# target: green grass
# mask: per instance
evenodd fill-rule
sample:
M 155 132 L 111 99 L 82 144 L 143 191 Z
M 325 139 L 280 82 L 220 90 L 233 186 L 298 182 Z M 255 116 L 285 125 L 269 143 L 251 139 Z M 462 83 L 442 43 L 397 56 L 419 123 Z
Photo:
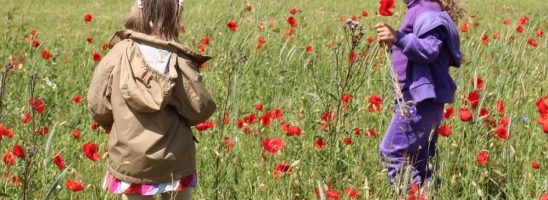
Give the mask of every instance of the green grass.
M 370 58 L 362 60 L 364 68 L 349 92 L 353 95 L 348 109 L 340 114 L 341 121 L 335 134 L 320 130 L 320 117 L 326 111 L 337 111 L 338 74 L 346 71 L 336 68 L 334 52 L 325 45 L 341 43 L 342 49 L 349 52 L 340 16 L 360 15 L 362 10 L 369 11 L 369 18 L 359 18 L 365 29 L 365 38 L 374 36 L 373 25 L 382 20 L 397 27 L 402 19 L 403 3 L 398 1 L 395 17 L 374 16 L 378 1 L 294 1 L 247 1 L 208 0 L 204 1 L 186 1 L 184 24 L 187 32 L 181 35 L 181 40 L 195 50 L 202 37 L 208 36 L 211 41 L 206 53 L 215 57 L 202 70 L 205 82 L 221 107 L 213 118 L 217 124 L 214 129 L 195 133 L 200 142 L 197 147 L 199 185 L 194 191 L 195 199 L 314 199 L 317 185 L 328 183 L 344 197 L 345 187 L 356 187 L 364 199 L 396 199 L 380 164 L 378 146 L 391 117 L 392 98 L 386 58 L 378 56 L 375 45 L 369 47 Z M 537 199 L 548 191 L 548 151 L 547 135 L 537 123 L 536 99 L 548 95 L 547 36 L 540 38 L 535 35 L 537 28 L 548 30 L 547 5 L 538 0 L 464 1 L 469 16 L 470 32 L 461 34 L 461 46 L 467 60 L 461 68 L 452 70 L 452 74 L 459 87 L 454 105 L 456 117 L 446 122 L 453 127 L 453 135 L 439 140 L 438 147 L 439 176 L 445 182 L 434 199 Z M 35 0 L 1 0 L 0 58 L 5 65 L 16 51 L 27 57 L 22 67 L 10 76 L 0 111 L 0 123 L 15 130 L 13 138 L 2 137 L 0 153 L 9 152 L 15 144 L 30 147 L 30 135 L 39 127 L 49 126 L 50 133 L 37 137 L 37 153 L 34 157 L 34 170 L 31 176 L 31 198 L 43 199 L 61 173 L 52 162 L 54 153 L 60 153 L 70 167 L 60 181 L 61 187 L 54 189 L 50 199 L 102 199 L 111 197 L 101 190 L 106 158 L 95 163 L 85 157 L 81 146 L 89 140 L 99 145 L 100 153 L 104 155 L 108 136 L 101 130 L 93 131 L 85 100 L 80 104 L 72 103 L 72 97 L 77 94 L 85 96 L 96 63 L 91 56 L 94 51 L 106 54 L 100 47 L 121 25 L 133 1 Z M 481 90 L 480 107 L 487 107 L 497 121 L 503 116 L 497 114 L 495 100 L 502 99 L 507 107 L 505 116 L 511 118 L 510 137 L 504 141 L 492 136 L 493 128 L 484 125 L 481 119 L 469 124 L 458 120 L 458 109 L 464 106 L 461 99 L 474 89 L 469 80 L 479 75 L 485 81 L 485 88 Z M 299 126 L 304 132 L 301 137 L 286 137 L 276 120 L 267 129 L 255 124 L 252 129 L 261 132 L 258 136 L 246 135 L 236 127 L 236 120 L 250 113 L 264 114 L 255 110 L 256 103 L 263 103 L 267 112 L 275 107 L 282 109 L 286 123 Z M 0 178 L 0 192 L 9 195 L 11 199 L 21 199 L 23 187 L 12 184 L 11 176 L 19 176 L 23 182 L 24 159 L 17 159 L 14 166 L 0 165 L 0 172 L 9 173 L 8 178 Z M 30 76 L 34 71 L 38 74 L 34 95 L 46 103 L 46 113 L 36 116 L 32 123 L 23 125 L 18 119 L 22 114 L 30 112 L 27 102 L 31 97 Z M 276 157 L 262 152 L 262 140 L 268 137 L 281 137 L 287 146 Z M 296 15 L 298 25 L 292 37 L 283 37 L 282 33 L 290 26 L 286 22 L 291 7 L 298 7 L 302 12 Z M 297 164 L 290 173 L 277 180 L 273 175 L 275 165 L 283 161 Z M 377 113 L 366 112 L 370 95 L 382 96 L 383 110 Z M 81 180 L 86 185 L 83 192 L 76 193 L 63 189 L 67 179 Z M 38 31 L 37 40 L 43 44 L 37 50 L 24 41 L 33 27 Z M 352 130 L 356 127 L 376 130 L 377 137 L 356 137 Z M 482 150 L 488 150 L 490 162 L 485 167 L 477 165 L 476 154 Z M 516 33 L 515 29 L 522 16 L 530 16 L 524 33 Z M 313 144 L 315 137 L 323 137 L 327 143 L 326 149 L 316 150 Z M 224 137 L 232 137 L 235 147 L 228 153 L 224 151 Z M 240 24 L 237 32 L 230 31 L 225 25 L 229 19 Z M 45 61 L 40 54 L 46 48 L 53 54 L 52 61 Z M 266 38 L 265 49 L 256 50 L 258 37 Z M 490 46 L 482 45 L 480 37 L 484 33 L 490 36 Z M 83 136 L 79 141 L 72 137 L 72 129 L 79 129 Z M 230 123 L 223 127 L 222 120 L 225 111 L 230 114 Z M 84 13 L 91 13 L 95 19 L 90 23 L 84 23 Z M 540 46 L 535 48 L 527 44 L 529 37 L 534 37 Z M 352 137 L 352 145 L 344 145 L 343 137 Z M 269 29 L 269 21 L 276 21 L 277 31 Z M 48 137 L 52 137 L 51 150 L 45 150 Z M 541 169 L 530 168 L 533 161 L 539 161 Z M 495 40 L 491 37 L 495 31 L 501 33 L 501 39 Z M 511 19 L 511 26 L 502 25 L 503 18 Z M 306 45 L 313 45 L 314 53 L 305 52 Z M 246 2 L 253 5 L 252 13 L 245 10 Z M 84 40 L 90 35 L 95 39 L 90 45 Z M 263 32 L 256 27 L 261 21 L 266 28 Z M 514 42 L 505 40 L 511 35 L 515 36 Z M 528 117 L 528 122 L 520 122 L 520 117 Z M 49 86 L 46 79 L 54 83 L 56 88 Z M 359 49 L 368 49 L 363 41 Z

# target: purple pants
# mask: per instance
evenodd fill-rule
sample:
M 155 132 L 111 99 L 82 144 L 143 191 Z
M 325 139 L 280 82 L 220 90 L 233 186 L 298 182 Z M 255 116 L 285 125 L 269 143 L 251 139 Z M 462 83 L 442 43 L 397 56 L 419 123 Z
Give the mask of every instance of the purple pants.
M 405 171 L 409 170 L 413 182 L 420 185 L 431 178 L 432 174 L 435 169 L 429 168 L 428 164 L 435 154 L 436 148 L 436 143 L 438 138 L 437 129 L 443 117 L 444 103 L 439 103 L 432 100 L 425 100 L 415 105 L 409 105 L 411 113 L 407 120 L 397 108 L 386 133 L 380 145 L 380 153 L 382 160 L 383 167 L 388 168 L 388 174 L 391 184 L 395 184 L 397 176 L 402 176 Z M 399 183 L 403 185 L 409 183 Z

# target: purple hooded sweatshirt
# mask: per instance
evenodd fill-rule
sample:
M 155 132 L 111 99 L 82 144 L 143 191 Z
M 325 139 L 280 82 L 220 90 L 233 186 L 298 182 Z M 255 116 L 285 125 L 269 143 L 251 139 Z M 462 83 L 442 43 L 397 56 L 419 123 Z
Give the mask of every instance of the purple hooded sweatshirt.
M 392 48 L 392 67 L 397 76 L 402 92 L 409 95 L 411 99 L 418 103 L 426 99 L 433 99 L 437 102 L 444 103 L 453 103 L 455 94 L 456 86 L 448 71 L 450 66 L 460 67 L 462 59 L 462 54 L 460 51 L 460 39 L 455 25 L 450 16 L 445 12 L 443 12 L 439 4 L 428 0 L 408 0 L 408 10 L 399 31 L 397 33 L 397 39 Z

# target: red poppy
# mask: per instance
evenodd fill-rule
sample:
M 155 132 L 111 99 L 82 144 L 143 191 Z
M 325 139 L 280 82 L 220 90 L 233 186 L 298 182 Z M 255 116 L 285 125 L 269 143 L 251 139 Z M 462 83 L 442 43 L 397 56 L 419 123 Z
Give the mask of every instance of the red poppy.
M 349 101 L 354 97 L 350 94 L 345 94 L 344 96 L 343 94 L 342 101 L 343 107 L 346 109 L 348 105 Z
M 471 92 L 470 92 L 467 98 L 466 97 L 466 101 L 467 101 L 471 102 L 472 108 L 476 109 L 479 103 L 480 94 L 479 90 L 475 90 Z
M 445 137 L 449 137 L 452 133 L 452 130 L 450 125 L 449 124 L 445 124 L 441 126 L 438 129 L 438 134 Z
M 447 107 L 444 110 L 444 118 L 447 119 L 451 119 L 454 115 L 454 108 L 451 106 Z
M 499 123 L 500 126 L 504 127 L 508 126 L 510 122 L 510 118 L 507 117 L 503 117 L 503 119 L 502 117 Z
M 224 140 L 225 146 L 225 150 L 226 152 L 230 151 L 230 149 L 234 147 L 234 143 L 233 145 L 232 140 L 230 137 L 225 137 Z
M 504 26 L 505 25 L 509 25 L 511 21 L 510 20 L 510 19 L 505 18 L 503 21 Z
M 13 166 L 15 163 L 15 155 L 14 155 L 10 152 L 6 152 L 3 157 L 4 164 L 8 166 Z
M 361 16 L 364 17 L 368 17 L 368 12 L 364 10 L 364 11 L 361 12 Z
M 67 189 L 74 192 L 79 192 L 84 190 L 84 189 L 83 185 L 81 181 L 76 181 L 72 179 L 70 179 L 66 181 L 65 185 L 66 189 Z
M 102 56 L 99 52 L 95 51 L 94 51 L 92 55 L 93 60 L 97 62 L 100 62 L 102 60 Z
M 533 161 L 532 164 L 532 168 L 536 169 L 540 169 L 540 165 L 537 161 Z
M 278 153 L 280 151 L 285 147 L 285 145 L 284 141 L 280 138 L 265 138 L 263 141 L 262 146 L 263 144 L 263 150 L 268 152 L 274 155 Z
M 519 33 L 523 33 L 524 31 L 524 30 L 523 26 L 519 25 L 516 29 L 517 32 Z
M 264 48 L 264 44 L 266 41 L 264 37 L 260 37 L 259 36 L 258 41 L 257 49 L 261 49 Z
M 82 97 L 78 94 L 76 94 L 73 98 L 73 102 L 76 103 L 81 103 L 82 99 Z
M 370 136 L 374 136 L 372 137 L 376 136 L 376 133 L 374 129 L 370 129 L 368 132 L 369 137 Z
M 238 26 L 238 25 L 235 21 L 229 20 L 227 24 L 227 26 L 230 30 L 235 32 L 236 30 L 237 32 Z
M 483 107 L 482 107 L 481 111 L 480 109 L 479 117 L 484 117 L 489 116 L 489 112 L 487 108 Z
M 302 133 L 302 131 L 297 125 L 293 126 L 290 125 L 285 123 L 286 122 L 282 122 L 282 129 L 287 136 L 300 136 Z
M 33 47 L 36 48 L 37 48 L 41 45 L 38 41 L 34 40 L 32 44 Z
M 297 14 L 297 13 L 299 10 L 298 9 L 294 7 L 295 8 L 291 8 L 290 10 L 290 14 L 293 15 Z
M 10 138 L 14 137 L 13 136 L 13 128 L 9 129 L 6 129 L 4 125 L 0 123 L 0 142 L 1 140 L 1 136 L 6 136 Z
M 369 44 L 372 44 L 375 40 L 376 39 L 372 37 L 368 37 L 367 40 Z
M 547 96 L 537 99 L 536 102 L 537 107 L 538 111 L 541 115 L 548 115 L 548 94 Z
M 60 154 L 56 154 L 54 157 L 53 163 L 54 161 L 54 163 L 58 168 L 60 170 L 64 169 L 65 167 L 64 159 L 62 158 Z
M 382 98 L 374 95 L 375 96 L 370 96 L 368 100 L 368 112 L 378 112 L 382 110 Z
M 317 149 L 323 149 L 326 145 L 325 141 L 323 140 L 324 139 L 319 137 L 315 139 L 314 142 L 314 147 Z
M 394 0 L 380 0 L 380 6 L 378 12 L 380 15 L 385 16 L 392 16 L 393 14 L 391 10 L 395 8 L 395 5 Z
M 86 38 L 87 43 L 88 42 L 89 43 L 93 43 L 93 37 L 89 36 Z
M 91 14 L 87 13 L 86 13 L 83 18 L 85 19 L 83 20 L 87 23 L 92 21 L 93 17 Z
M 336 190 L 330 189 L 326 194 L 326 199 L 329 200 L 333 199 L 334 200 L 338 200 L 340 199 L 340 195 L 338 191 Z
M 481 38 L 482 44 L 488 46 L 489 44 L 489 38 L 487 34 L 483 34 Z
M 274 175 L 275 178 L 278 179 L 281 177 L 282 173 L 288 174 L 291 173 L 292 168 L 290 164 L 286 162 L 281 162 L 277 164 L 276 164 L 273 175 Z
M 313 52 L 313 48 L 312 45 L 307 45 L 306 48 L 306 52 L 310 52 L 309 53 Z
M 529 20 L 529 17 L 527 16 L 522 17 L 519 21 L 519 22 L 521 25 L 525 25 Z
M 36 112 L 40 113 L 40 114 L 44 112 L 45 108 L 45 103 L 44 103 L 38 98 L 33 98 L 29 100 L 29 104 Z
M 99 128 L 99 124 L 97 122 L 93 121 L 91 124 L 91 129 L 94 130 L 98 129 Z
M 345 137 L 343 140 L 343 141 L 346 145 L 350 145 L 352 142 L 351 138 L 349 137 Z
M 251 125 L 255 123 L 256 119 L 257 119 L 255 114 L 252 113 L 248 115 L 243 117 L 243 122 L 249 125 Z
M 479 89 L 483 89 L 484 85 L 483 81 L 480 76 L 477 76 L 477 77 L 471 80 L 470 83 L 475 86 L 475 88 Z
M 17 176 L 13 176 L 12 178 L 12 182 L 17 186 L 19 186 L 21 182 L 20 181 L 19 177 Z
M 344 193 L 349 197 L 352 199 L 357 198 L 361 198 L 361 195 L 356 188 L 348 187 L 346 189 L 345 187 Z
M 297 24 L 294 16 L 289 16 L 291 17 L 288 17 L 287 21 L 291 26 L 292 27 L 294 28 L 298 26 L 298 24 Z
M 206 36 L 207 37 L 203 37 L 201 40 L 201 43 L 204 45 L 209 45 L 210 41 L 210 39 Z
M 540 38 L 542 38 L 544 35 L 544 33 L 542 29 L 540 28 L 538 28 L 536 32 L 536 35 Z
M 537 47 L 538 46 L 538 42 L 532 37 L 530 37 L 528 41 L 528 44 L 534 47 Z
M 264 107 L 263 104 L 259 103 L 257 104 L 256 104 L 255 108 L 257 109 L 255 110 L 262 111 L 263 111 Z
M 201 123 L 195 126 L 195 128 L 199 131 L 205 131 L 211 129 L 215 127 L 215 122 L 213 121 L 208 121 Z
M 283 117 L 283 111 L 281 109 L 277 108 L 273 108 L 272 112 L 271 110 L 273 117 L 274 120 L 279 119 L 282 117 Z
M 206 46 L 202 44 L 199 44 L 197 47 L 198 50 L 202 52 L 205 52 L 206 50 Z
M 47 127 L 40 127 L 36 132 L 37 135 L 44 135 L 49 133 L 49 128 Z
M 501 128 L 497 128 L 496 131 L 496 135 L 501 138 L 506 140 L 507 138 L 508 140 L 509 135 L 508 130 L 506 128 L 502 127 Z
M 459 114 L 461 121 L 466 122 L 471 122 L 473 120 L 473 116 L 471 111 L 469 110 L 471 109 L 466 108 L 463 108 L 459 109 Z
M 49 61 L 51 60 L 51 56 L 52 56 L 50 52 L 47 50 L 43 50 L 42 53 L 42 58 L 44 58 L 44 59 Z
M 101 160 L 101 156 L 98 152 L 98 148 L 96 144 L 89 142 L 88 142 L 84 144 L 82 148 L 86 156 L 87 157 L 91 160 L 95 162 Z
M 493 39 L 497 40 L 500 39 L 500 33 L 496 32 L 493 34 Z
M 77 129 L 73 129 L 72 134 L 72 135 L 74 138 L 79 140 L 81 136 L 81 134 L 79 130 Z
M 483 150 L 479 152 L 476 158 L 476 160 L 480 166 L 485 166 L 487 165 L 489 161 L 488 159 L 488 155 L 487 151 Z
M 20 120 L 23 124 L 25 124 L 33 120 L 32 116 L 28 113 L 25 114 L 21 115 Z
M 464 21 L 462 25 L 460 27 L 461 32 L 464 32 L 465 33 L 469 31 L 469 29 L 468 22 L 466 21 Z
M 355 51 L 351 51 L 349 54 L 349 60 L 350 62 L 354 62 L 358 61 L 359 57 L 358 53 Z
M 105 51 L 109 48 L 109 44 L 107 43 L 101 43 L 101 45 L 100 46 L 103 51 Z
M 24 158 L 25 156 L 25 150 L 23 146 L 19 145 L 14 145 L 12 150 L 13 154 L 14 155 L 19 158 Z
M 335 122 L 336 117 L 335 113 L 331 112 L 325 112 L 321 117 L 321 119 L 320 117 L 321 122 L 325 123 L 329 121 L 333 122 L 334 120 Z
M 223 120 L 223 125 L 226 125 L 230 123 L 230 114 L 227 112 L 225 112 Z

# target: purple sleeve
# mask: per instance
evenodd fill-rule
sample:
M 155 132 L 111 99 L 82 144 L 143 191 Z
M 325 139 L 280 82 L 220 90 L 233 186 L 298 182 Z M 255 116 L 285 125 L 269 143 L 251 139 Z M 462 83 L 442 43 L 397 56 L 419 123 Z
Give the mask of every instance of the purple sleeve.
M 397 33 L 397 40 L 394 45 L 401 49 L 402 53 L 407 56 L 410 61 L 418 63 L 427 64 L 434 62 L 437 58 L 443 43 L 441 36 L 443 35 L 440 30 L 436 28 L 436 29 L 430 31 L 419 37 L 412 33 L 407 34 L 401 33 L 399 30 Z

